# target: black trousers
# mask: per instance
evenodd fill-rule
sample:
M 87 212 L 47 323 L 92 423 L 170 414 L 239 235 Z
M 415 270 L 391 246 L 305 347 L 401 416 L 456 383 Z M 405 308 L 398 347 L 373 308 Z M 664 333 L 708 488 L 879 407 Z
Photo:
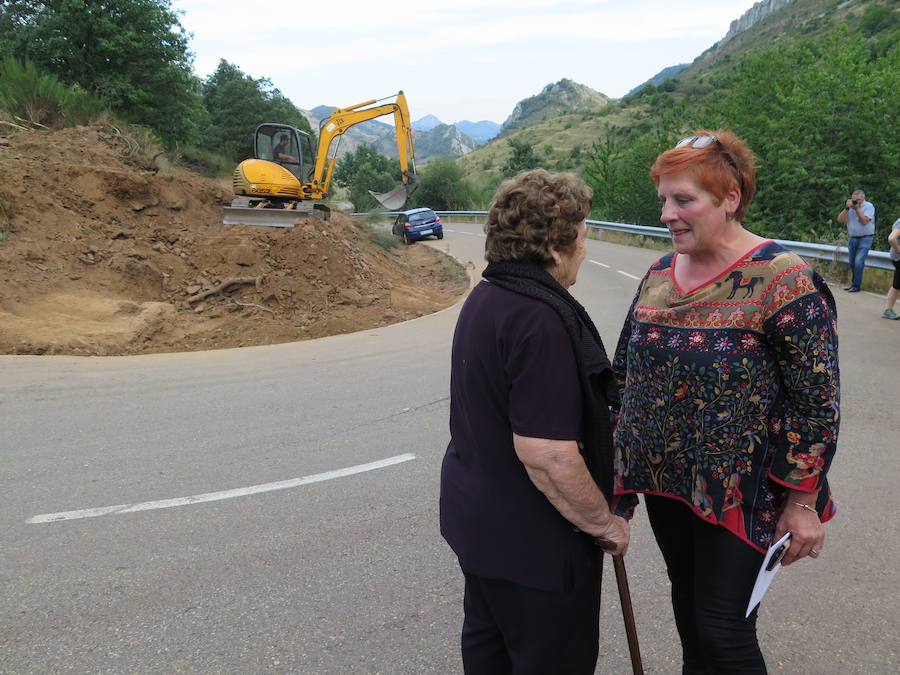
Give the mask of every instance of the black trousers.
M 597 661 L 599 640 L 600 575 L 603 566 L 597 565 L 597 575 L 577 581 L 572 591 L 554 592 L 530 588 L 506 581 L 489 579 L 465 573 L 464 623 L 462 633 L 462 654 L 465 675 L 540 674 L 592 675 Z
M 683 651 L 683 674 L 740 673 L 755 674 L 768 672 L 756 636 L 756 609 L 748 618 L 744 617 L 753 586 L 764 556 L 724 528 L 704 521 L 692 512 L 688 506 L 674 499 L 645 494 L 645 502 L 653 531 L 665 561 L 672 588 L 672 604 Z

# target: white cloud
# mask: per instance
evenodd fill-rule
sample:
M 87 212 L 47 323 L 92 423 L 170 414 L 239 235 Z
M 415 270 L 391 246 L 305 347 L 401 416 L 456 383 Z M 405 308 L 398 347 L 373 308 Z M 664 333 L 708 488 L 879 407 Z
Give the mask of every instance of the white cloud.
M 430 112 L 448 121 L 466 118 L 503 120 L 518 100 L 534 94 L 553 77 L 569 77 L 617 97 L 668 65 L 691 60 L 725 34 L 729 24 L 752 5 L 752 0 L 647 0 L 643 1 L 607 0 L 497 0 L 486 7 L 482 0 L 431 0 L 426 3 L 348 0 L 335 11 L 283 0 L 270 0 L 260 12 L 237 0 L 175 0 L 173 8 L 183 10 L 182 25 L 194 34 L 195 68 L 199 75 L 206 77 L 223 57 L 254 77 L 266 76 L 301 108 L 321 104 L 342 105 L 403 89 L 409 94 L 410 105 L 423 115 Z M 433 107 L 423 110 L 417 101 Z

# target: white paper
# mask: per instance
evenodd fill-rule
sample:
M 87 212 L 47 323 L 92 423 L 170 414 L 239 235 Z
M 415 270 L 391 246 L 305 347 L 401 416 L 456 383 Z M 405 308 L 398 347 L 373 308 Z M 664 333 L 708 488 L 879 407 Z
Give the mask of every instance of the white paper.
M 768 589 L 774 577 L 781 568 L 780 556 L 771 569 L 767 569 L 770 561 L 777 554 L 783 545 L 786 552 L 790 544 L 791 533 L 789 532 L 784 535 L 768 549 L 756 579 L 746 611 L 745 619 L 761 601 Z

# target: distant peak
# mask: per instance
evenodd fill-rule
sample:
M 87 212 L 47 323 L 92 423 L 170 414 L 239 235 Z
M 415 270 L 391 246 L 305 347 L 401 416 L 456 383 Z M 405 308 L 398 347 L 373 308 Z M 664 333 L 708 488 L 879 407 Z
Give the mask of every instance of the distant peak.
M 429 114 L 411 123 L 412 128 L 421 131 L 428 131 L 443 124 L 441 120 L 432 114 Z

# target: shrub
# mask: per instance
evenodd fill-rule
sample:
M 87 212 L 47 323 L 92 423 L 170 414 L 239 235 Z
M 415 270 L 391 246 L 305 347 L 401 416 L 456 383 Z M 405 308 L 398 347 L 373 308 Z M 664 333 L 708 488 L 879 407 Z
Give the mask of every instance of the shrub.
M 55 129 L 91 123 L 103 115 L 106 106 L 102 100 L 86 92 L 76 85 L 67 88 L 55 75 L 40 72 L 31 62 L 8 58 L 0 64 L 0 109 L 17 121 L 33 127 L 43 127 Z
M 211 152 L 205 149 L 189 145 L 178 148 L 176 159 L 178 163 L 195 172 L 211 178 L 216 178 L 230 175 L 236 167 L 235 162 L 223 155 Z
M 376 227 L 373 223 L 363 222 L 360 225 L 364 230 L 372 243 L 382 249 L 388 251 L 400 245 L 400 240 L 396 237 L 388 230 Z

